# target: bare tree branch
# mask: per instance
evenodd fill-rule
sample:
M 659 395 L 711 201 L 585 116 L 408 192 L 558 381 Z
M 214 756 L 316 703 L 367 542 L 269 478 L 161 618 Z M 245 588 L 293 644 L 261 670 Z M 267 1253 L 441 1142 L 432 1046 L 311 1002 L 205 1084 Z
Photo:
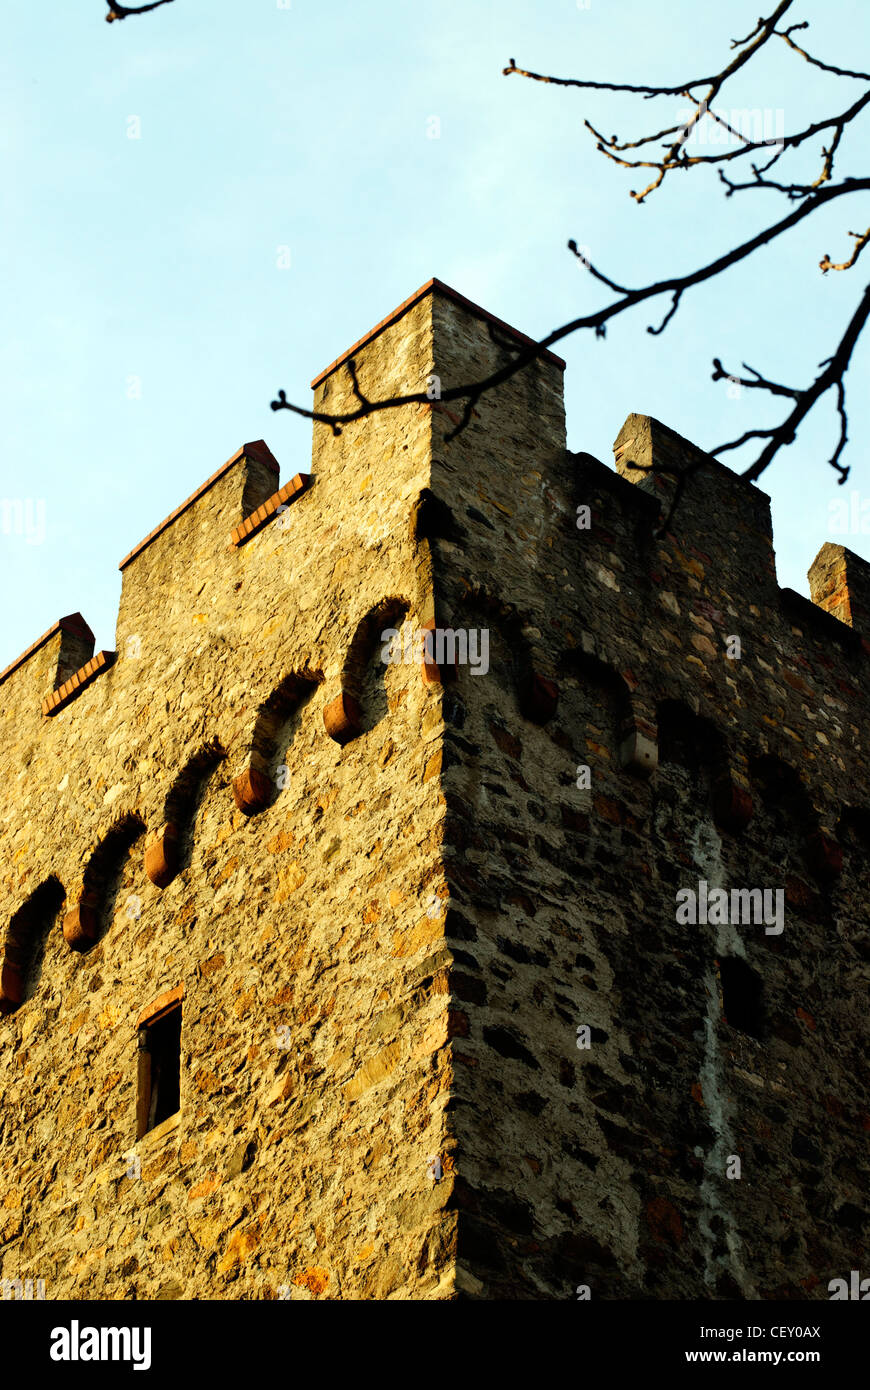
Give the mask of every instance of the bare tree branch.
M 726 371 L 722 366 L 720 359 L 714 357 L 713 361 L 714 371 L 711 376 L 714 381 L 725 379 L 747 388 L 765 389 L 770 393 L 795 399 L 801 394 L 799 390 L 781 385 L 765 379 L 754 369 L 748 366 L 745 362 L 741 364 L 745 370 L 753 374 L 754 380 L 738 377 Z
M 151 3 L 135 7 L 128 7 L 118 3 L 114 0 L 107 0 L 109 12 L 105 17 L 107 23 L 111 23 L 117 20 L 122 20 L 132 15 L 137 15 L 149 12 L 165 4 L 174 2 L 171 0 L 155 0 Z
M 536 343 L 517 349 L 511 361 L 481 380 L 442 389 L 441 401 L 465 400 L 467 404 L 461 421 L 450 437 L 454 437 L 469 423 L 473 409 L 483 394 L 496 388 L 522 370 L 554 344 L 583 329 L 593 329 L 601 337 L 609 320 L 658 295 L 670 293 L 677 302 L 684 291 L 717 276 L 776 239 L 811 215 L 822 205 L 855 192 L 870 190 L 869 178 L 847 179 L 814 192 L 782 219 L 761 231 L 745 242 L 686 275 L 671 277 L 644 287 L 617 291 L 621 297 L 592 313 L 578 317 L 556 329 Z M 360 402 L 356 409 L 336 414 L 314 411 L 288 401 L 282 389 L 271 405 L 273 411 L 286 410 L 330 427 L 335 434 L 340 434 L 343 426 L 364 418 L 373 413 L 412 404 L 432 405 L 425 391 Z M 765 450 L 745 476 L 757 477 L 774 455 Z M 611 287 L 616 285 L 593 267 L 578 251 L 575 242 L 571 250 L 599 280 Z M 815 391 L 803 414 L 833 381 L 833 377 L 821 388 L 814 387 L 801 394 L 802 400 Z M 674 300 L 658 331 L 662 331 L 677 309 Z M 768 437 L 769 431 L 757 431 L 745 437 Z M 359 388 L 350 374 L 356 397 L 360 401 Z
M 662 333 L 677 311 L 683 290 L 679 289 L 674 293 L 671 307 L 667 312 L 658 327 L 647 326 L 647 332 L 653 335 L 658 335 Z
M 289 402 L 283 389 L 271 404 L 272 411 L 285 409 L 328 426 L 339 435 L 343 426 L 376 412 L 417 402 L 442 410 L 454 423 L 451 439 L 467 427 L 483 394 L 510 379 L 556 342 L 583 328 L 593 329 L 597 337 L 605 337 L 607 321 L 650 298 L 670 292 L 671 303 L 658 326 L 648 325 L 649 334 L 661 335 L 674 317 L 686 290 L 720 274 L 775 239 L 833 197 L 869 189 L 870 179 L 849 179 L 820 192 L 833 176 L 835 159 L 846 129 L 870 103 L 870 89 L 844 110 L 777 139 L 751 139 L 712 106 L 731 78 L 776 37 L 813 67 L 838 77 L 870 82 L 870 74 L 823 62 L 794 41 L 793 35 L 809 27 L 806 20 L 780 30 L 776 26 L 791 6 L 793 0 L 780 0 L 770 15 L 760 18 L 747 36 L 730 42 L 735 55 L 719 72 L 667 87 L 550 76 L 519 68 L 512 57 L 503 73 L 555 85 L 640 95 L 645 99 L 679 96 L 695 105 L 687 120 L 629 141 L 606 136 L 587 119 L 584 123 L 597 141 L 597 149 L 613 162 L 628 169 L 646 168 L 657 171 L 647 187 L 630 195 L 640 205 L 672 170 L 714 165 L 728 197 L 741 190 L 760 189 L 777 192 L 800 205 L 798 210 L 712 262 L 690 273 L 630 290 L 596 268 L 572 239 L 567 247 L 596 280 L 619 296 L 615 302 L 563 325 L 536 344 L 521 348 L 492 336 L 499 347 L 511 354 L 511 360 L 488 377 L 444 390 L 437 405 L 424 391 L 372 401 L 361 389 L 354 358 L 346 362 L 356 408 L 339 414 L 312 411 Z M 790 414 L 778 427 L 751 429 L 713 452 L 722 454 L 755 439 L 768 441 L 744 476 L 755 481 L 782 447 L 792 442 L 801 422 L 827 389 L 836 388 L 840 432 L 831 464 L 844 482 L 849 470 L 838 462 L 848 440 L 844 377 L 870 310 L 870 289 L 868 285 L 834 355 L 819 365 L 826 369 L 803 391 L 774 382 L 743 362 L 747 377 L 732 376 L 715 357 L 713 380 L 727 380 L 795 402 Z M 813 182 L 786 182 L 765 177 L 787 151 L 794 151 L 822 132 L 830 132 L 830 141 L 821 147 L 822 168 Z M 738 142 L 737 148 L 711 154 L 689 154 L 685 148 L 694 131 L 707 117 Z M 728 177 L 721 166 L 774 145 L 774 155 L 763 164 L 750 160 L 752 178 L 742 183 Z M 870 240 L 870 227 L 863 233 L 849 232 L 856 243 L 850 259 L 835 264 L 827 253 L 819 264 L 823 273 L 851 269 Z M 150 12 L 173 0 L 128 6 L 108 0 L 107 23 Z M 657 160 L 621 156 L 664 140 L 664 157 Z M 663 530 L 667 529 L 689 477 L 681 474 Z M 458 418 L 443 402 L 463 400 L 463 414 Z M 706 86 L 703 97 L 694 90 Z
M 810 23 L 804 22 L 793 25 L 784 31 L 776 31 L 776 36 L 783 38 L 790 48 L 806 59 L 806 61 L 824 71 L 843 77 L 852 78 L 870 81 L 870 74 L 864 72 L 847 70 L 833 65 L 828 65 L 813 57 L 793 41 L 790 36 L 793 32 L 808 28 Z
M 597 149 L 611 161 L 627 169 L 656 169 L 658 175 L 639 193 L 631 189 L 630 196 L 639 204 L 661 185 L 670 170 L 729 163 L 756 151 L 767 151 L 775 145 L 777 157 L 785 150 L 797 149 L 806 141 L 829 129 L 833 130 L 831 145 L 822 147 L 823 163 L 821 173 L 813 183 L 799 186 L 801 194 L 807 193 L 832 177 L 834 157 L 844 130 L 870 103 L 870 89 L 843 112 L 813 123 L 793 134 L 764 140 L 749 140 L 739 132 L 731 131 L 744 142 L 738 147 L 712 154 L 687 155 L 682 148 L 697 123 L 696 117 L 711 116 L 721 125 L 733 129 L 702 102 L 694 116 L 681 130 L 680 138 L 667 150 L 663 160 L 622 158 L 616 151 L 641 146 L 646 140 L 619 145 L 614 138 L 608 139 L 587 120 L 583 122 L 597 140 Z
M 341 432 L 343 426 L 377 412 L 416 403 L 446 412 L 454 424 L 452 439 L 468 426 L 483 395 L 509 380 L 555 344 L 584 328 L 603 338 L 610 320 L 661 294 L 671 295 L 670 305 L 657 326 L 648 325 L 647 332 L 659 336 L 674 318 L 685 291 L 723 274 L 762 247 L 767 246 L 833 199 L 869 191 L 870 178 L 846 178 L 833 183 L 835 163 L 846 131 L 870 106 L 870 87 L 848 106 L 789 133 L 781 132 L 774 138 L 752 138 L 718 107 L 727 82 L 777 38 L 813 67 L 837 77 L 870 82 L 870 75 L 822 62 L 796 43 L 792 35 L 808 27 L 806 21 L 777 29 L 793 0 L 781 0 L 744 38 L 731 41 L 734 55 L 719 72 L 670 85 L 645 85 L 547 75 L 520 69 L 512 58 L 504 73 L 564 87 L 638 95 L 645 99 L 682 97 L 694 107 L 684 121 L 626 141 L 604 134 L 588 120 L 584 122 L 605 157 L 622 167 L 654 170 L 649 186 L 630 195 L 640 205 L 674 169 L 714 167 L 727 196 L 752 188 L 783 194 L 793 210 L 731 250 L 688 273 L 630 289 L 596 267 L 573 239 L 567 248 L 597 282 L 613 293 L 614 299 L 593 312 L 576 317 L 529 346 L 498 342 L 510 359 L 486 377 L 443 389 L 437 407 L 423 391 L 368 401 L 360 389 L 353 360 L 348 363 L 355 407 L 337 415 L 309 410 L 288 401 L 283 390 L 271 404 L 273 410 L 285 409 Z M 750 429 L 712 452 L 726 453 L 757 439 L 765 443 L 743 476 L 756 481 L 783 447 L 792 442 L 803 419 L 829 388 L 835 388 L 840 426 L 838 441 L 831 462 L 843 482 L 849 471 L 839 462 L 847 441 L 845 377 L 853 351 L 870 312 L 870 290 L 868 286 L 833 356 L 818 365 L 824 369 L 810 385 L 800 390 L 774 381 L 743 362 L 744 377 L 731 376 L 718 358 L 713 358 L 713 380 L 729 379 L 747 387 L 792 401 L 791 413 L 776 427 Z M 787 154 L 792 154 L 822 135 L 820 171 L 812 181 L 768 176 Z M 709 154 L 690 153 L 686 146 L 693 133 L 707 118 L 736 142 L 735 147 Z M 820 263 L 821 271 L 850 269 L 870 240 L 870 228 L 864 233 L 850 233 L 856 243 L 851 259 L 835 264 L 827 253 Z M 740 159 L 747 161 L 752 177 L 743 182 L 728 177 L 724 169 Z M 660 143 L 665 147 L 660 158 L 625 157 Z M 664 530 L 690 477 L 680 475 Z M 447 402 L 464 401 L 461 418 L 449 411 Z
M 832 131 L 830 145 L 822 147 L 822 168 L 816 180 L 809 184 L 778 185 L 762 179 L 753 165 L 754 181 L 741 185 L 722 178 L 730 193 L 750 187 L 772 187 L 792 198 L 804 195 L 833 177 L 834 159 L 845 128 L 870 101 L 870 91 L 849 108 L 776 140 L 750 140 L 712 107 L 731 77 L 755 57 L 772 38 L 780 38 L 809 63 L 836 76 L 870 81 L 870 75 L 821 62 L 795 43 L 790 35 L 809 26 L 806 21 L 781 30 L 775 27 L 790 5 L 792 0 L 782 0 L 770 16 L 759 19 L 754 29 L 742 40 L 732 41 L 732 48 L 741 50 L 719 73 L 673 86 L 654 87 L 602 82 L 595 80 L 558 78 L 518 68 L 513 58 L 504 74 L 518 74 L 537 81 L 594 90 L 610 90 L 643 95 L 645 101 L 658 96 L 681 96 L 695 104 L 695 110 L 682 126 L 671 126 L 634 140 L 620 141 L 616 135 L 607 137 L 587 119 L 583 122 L 597 141 L 596 149 L 610 160 L 628 169 L 648 168 L 657 172 L 642 191 L 630 190 L 630 196 L 639 204 L 664 183 L 666 175 L 676 168 L 684 170 L 697 165 L 720 165 L 776 143 L 778 156 L 784 149 L 795 149 L 822 132 Z M 706 116 L 738 140 L 739 147 L 710 155 L 687 154 L 685 145 Z M 660 159 L 622 159 L 624 152 L 639 149 L 674 135 Z M 701 97 L 692 90 L 702 86 L 709 88 Z
M 575 240 L 571 239 L 568 243 L 568 248 L 590 273 L 596 279 L 616 292 L 625 294 L 632 293 L 627 288 L 615 282 L 593 266 L 589 259 L 582 254 Z
M 820 263 L 820 267 L 824 273 L 830 270 L 841 271 L 850 269 L 857 261 L 863 249 L 870 240 L 870 227 L 863 233 L 848 232 L 848 235 L 856 239 L 856 245 L 850 258 L 846 261 L 839 263 L 832 263 L 827 252 Z
M 850 471 L 848 467 L 843 468 L 839 464 L 839 458 L 847 442 L 847 417 L 845 405 L 845 386 L 842 379 L 836 382 L 837 396 L 837 408 L 840 421 L 840 433 L 838 443 L 834 454 L 828 462 L 841 474 L 840 485 L 845 481 Z
M 739 439 L 719 446 L 710 452 L 716 455 L 741 446 L 751 438 L 767 438 L 768 442 L 756 461 L 742 475 L 750 481 L 756 480 L 780 450 L 793 442 L 800 424 L 819 399 L 833 386 L 837 392 L 837 407 L 840 420 L 840 433 L 836 450 L 829 463 L 839 474 L 841 484 L 848 477 L 849 469 L 838 462 L 847 440 L 844 377 L 848 369 L 854 348 L 870 314 L 870 284 L 867 285 L 856 310 L 833 356 L 819 365 L 826 368 L 806 390 L 796 392 L 760 377 L 755 382 L 743 381 L 744 385 L 758 387 L 779 395 L 792 396 L 795 402 L 794 408 L 782 424 L 772 429 L 749 431 Z M 726 375 L 718 359 L 714 359 L 714 380 Z
M 760 20 L 756 30 L 758 38 L 739 55 L 721 73 L 681 82 L 674 86 L 659 86 L 655 87 L 577 79 L 563 79 L 519 69 L 512 57 L 509 61 L 509 66 L 502 70 L 504 75 L 515 74 L 546 83 L 590 89 L 607 90 L 645 95 L 646 97 L 683 95 L 693 87 L 709 85 L 711 89 L 710 101 L 726 80 L 747 63 L 755 52 L 771 37 L 776 23 L 792 4 L 792 0 L 780 0 L 773 14 L 767 20 Z

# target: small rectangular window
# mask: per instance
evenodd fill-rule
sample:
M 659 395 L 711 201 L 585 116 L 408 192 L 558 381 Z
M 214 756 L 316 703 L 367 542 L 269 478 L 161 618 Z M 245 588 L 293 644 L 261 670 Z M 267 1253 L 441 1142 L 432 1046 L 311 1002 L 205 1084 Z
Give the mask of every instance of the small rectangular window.
M 181 1021 L 182 1017 L 181 1001 L 178 1001 L 139 1028 L 139 1088 L 137 1114 L 137 1138 L 141 1138 L 180 1110 Z
M 757 1039 L 762 1039 L 764 1032 L 764 1015 L 762 982 L 760 976 L 739 957 L 723 957 L 719 963 L 725 1021 L 731 1026 Z

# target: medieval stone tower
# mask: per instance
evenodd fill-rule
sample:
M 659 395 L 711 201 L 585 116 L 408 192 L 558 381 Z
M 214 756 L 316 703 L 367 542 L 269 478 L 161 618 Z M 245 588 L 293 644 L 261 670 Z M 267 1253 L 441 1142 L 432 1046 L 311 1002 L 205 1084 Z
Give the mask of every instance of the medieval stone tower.
M 865 693 L 870 631 L 870 568 L 850 551 L 826 544 L 810 571 L 814 603 L 776 585 L 767 497 L 653 419 L 630 415 L 616 442 L 616 470 L 565 449 L 561 360 L 548 353 L 481 399 L 465 431 L 441 401 L 377 413 L 335 434 L 315 424 L 312 472 L 283 485 L 265 443 L 246 444 L 125 558 L 115 652 L 98 652 L 81 616 L 63 617 L 0 676 L 0 963 L 0 1279 L 44 1281 L 45 1298 L 575 1299 L 583 1288 L 594 1298 L 828 1298 L 828 1282 L 868 1263 L 866 1011 L 870 821 Z M 526 339 L 433 280 L 352 349 L 361 388 L 371 398 L 474 380 L 509 361 Z M 782 918 L 678 920 L 677 896 L 689 889 L 753 903 L 781 892 Z M 314 381 L 316 408 L 333 413 L 354 403 L 346 354 Z M 455 636 L 416 661 L 413 644 L 382 636 L 434 627 Z M 665 537 L 658 524 L 680 470 L 697 463 Z

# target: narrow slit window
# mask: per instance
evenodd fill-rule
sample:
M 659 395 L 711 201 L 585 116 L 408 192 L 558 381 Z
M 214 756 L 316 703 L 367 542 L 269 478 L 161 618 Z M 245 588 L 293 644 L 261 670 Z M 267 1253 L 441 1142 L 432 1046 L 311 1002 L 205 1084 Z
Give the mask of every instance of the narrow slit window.
M 180 1110 L 181 1021 L 182 1009 L 179 1001 L 139 1029 L 139 1093 L 136 1137 L 140 1138 Z
M 720 976 L 722 989 L 723 1009 L 726 1022 L 733 1027 L 757 1039 L 762 1037 L 764 1025 L 764 1015 L 761 978 L 739 957 L 727 957 L 720 960 Z

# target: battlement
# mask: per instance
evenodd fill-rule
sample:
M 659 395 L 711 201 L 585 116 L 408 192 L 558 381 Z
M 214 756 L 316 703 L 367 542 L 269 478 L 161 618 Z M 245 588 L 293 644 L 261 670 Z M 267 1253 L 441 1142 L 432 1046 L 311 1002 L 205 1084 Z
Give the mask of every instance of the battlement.
M 0 1152 L 0 1173 L 36 1224 L 46 1165 L 65 1155 L 45 1220 L 57 1222 L 52 1270 L 67 1292 L 84 1287 L 86 1244 L 65 1249 L 66 1211 L 98 1209 L 103 1253 L 113 1249 L 111 1189 L 134 1224 L 145 1220 L 132 1187 L 108 1169 L 114 1152 L 154 1144 L 128 1052 L 150 1020 L 182 1007 L 188 1057 L 177 1151 L 198 1181 L 191 1186 L 196 1249 L 221 1253 L 218 1274 L 191 1276 L 190 1289 L 236 1279 L 269 1230 L 277 1251 L 303 1219 L 288 1210 L 282 1238 L 250 1202 L 241 1167 L 225 1178 L 225 1144 L 249 1142 L 269 1153 L 270 1186 L 319 1163 L 348 1187 L 355 1251 L 366 1248 L 373 1191 L 360 1155 L 393 1168 L 378 1220 L 395 1233 L 371 1288 L 336 1234 L 333 1266 L 343 1289 L 365 1288 L 364 1296 L 454 1296 L 451 1231 L 478 1208 L 449 1164 L 447 1188 L 420 1187 L 419 1153 L 402 1138 L 411 1123 L 430 1154 L 464 1154 L 473 1191 L 514 1184 L 450 1100 L 475 1075 L 483 1094 L 497 1095 L 496 1063 L 550 1074 L 514 1036 L 531 990 L 515 994 L 503 970 L 554 952 L 560 939 L 587 943 L 577 960 L 619 949 L 599 940 L 561 874 L 581 845 L 587 872 L 610 854 L 610 880 L 593 871 L 603 922 L 623 922 L 619 875 L 634 875 L 632 893 L 666 897 L 678 864 L 701 863 L 697 827 L 737 862 L 757 836 L 780 845 L 771 829 L 772 786 L 788 785 L 788 889 L 814 954 L 829 949 L 817 936 L 861 868 L 865 849 L 854 828 L 870 817 L 864 695 L 870 653 L 870 564 L 841 546 L 824 545 L 809 571 L 811 600 L 777 585 L 768 496 L 649 416 L 629 415 L 614 444 L 616 469 L 566 449 L 562 381 L 565 362 L 549 351 L 482 397 L 465 430 L 438 392 L 508 363 L 530 340 L 435 279 L 414 294 L 312 381 L 317 411 L 342 412 L 356 403 L 347 364 L 353 355 L 360 389 L 370 398 L 426 390 L 433 399 L 348 424 L 339 435 L 315 422 L 311 470 L 282 484 L 276 459 L 263 440 L 245 444 L 120 561 L 123 579 L 114 650 L 94 653 L 94 637 L 79 613 L 61 619 L 0 674 L 0 1084 L 19 1134 Z M 486 660 L 474 668 L 461 656 L 384 657 L 385 634 L 408 627 L 450 634 L 486 634 Z M 598 1017 L 602 1008 L 563 961 L 558 989 Z M 40 1081 L 61 1097 L 48 1122 L 52 1139 L 36 1143 Z M 694 859 L 672 829 L 669 809 L 675 797 L 695 834 Z M 567 789 L 579 764 L 592 769 L 592 796 L 575 805 Z M 569 1092 L 565 1065 L 541 1091 L 553 1114 Z M 268 1028 L 289 1027 L 293 1058 L 274 1054 Z M 321 1289 L 321 1264 L 300 1265 L 301 1289 Z M 339 1208 L 311 1198 L 331 1231 Z M 247 1254 L 234 1241 L 241 1201 Z
M 667 510 L 680 473 L 689 479 L 672 532 L 688 554 L 722 569 L 721 582 L 736 592 L 753 592 L 754 606 L 798 616 L 839 645 L 849 645 L 849 636 L 810 610 L 803 596 L 777 586 L 768 496 L 652 418 L 630 415 L 613 444 L 617 474 L 634 486 L 621 497 L 620 510 L 629 514 L 639 506 L 640 539 L 646 548 Z M 199 592 L 214 579 L 214 564 L 228 565 L 227 547 L 238 548 L 272 521 L 284 527 L 283 513 L 313 482 L 315 474 L 297 475 L 279 488 L 279 464 L 263 440 L 243 446 L 125 556 L 118 567 L 124 572 L 147 553 L 144 573 L 125 586 L 118 623 L 118 645 L 131 638 L 127 611 L 139 612 L 139 591 L 152 586 L 162 594 L 164 571 L 172 576 L 171 591 Z M 59 620 L 0 674 L 0 684 L 31 668 L 37 685 L 51 689 L 39 702 L 44 716 L 53 716 L 99 675 L 111 668 L 117 652 L 93 653 L 93 636 L 80 614 Z M 379 338 L 392 344 L 395 336 L 387 334 L 425 302 L 437 298 L 460 309 L 459 321 L 472 317 L 488 328 L 492 343 L 501 349 L 507 341 L 526 347 L 534 341 L 433 278 L 313 379 L 317 409 L 341 409 L 335 393 L 349 395 L 349 377 L 329 383 L 351 357 L 358 357 L 363 374 L 368 366 L 367 348 L 379 366 Z M 812 603 L 858 633 L 870 632 L 870 564 L 845 548 L 827 543 L 810 568 Z M 448 328 L 433 311 L 426 323 L 427 335 L 414 380 L 407 375 L 394 389 L 415 388 L 435 374 L 434 325 Z M 450 356 L 446 331 L 439 343 L 438 360 L 467 378 L 484 369 L 479 351 L 460 363 Z M 325 430 L 315 427 L 314 463 L 323 465 L 330 457 Z M 597 486 L 607 489 L 616 476 L 599 464 Z M 455 425 L 459 417 L 434 399 L 430 407 Z M 540 360 L 564 371 L 565 361 L 547 350 Z M 597 462 L 583 454 L 576 456 L 579 477 Z M 205 534 L 191 558 L 188 540 L 198 530 Z M 11 705 L 27 697 L 19 685 L 6 698 Z M 503 517 L 514 514 L 512 508 L 492 503 Z M 398 416 L 386 416 L 387 429 L 402 424 Z M 562 464 L 550 482 L 565 483 Z M 381 420 L 365 422 L 369 433 Z

